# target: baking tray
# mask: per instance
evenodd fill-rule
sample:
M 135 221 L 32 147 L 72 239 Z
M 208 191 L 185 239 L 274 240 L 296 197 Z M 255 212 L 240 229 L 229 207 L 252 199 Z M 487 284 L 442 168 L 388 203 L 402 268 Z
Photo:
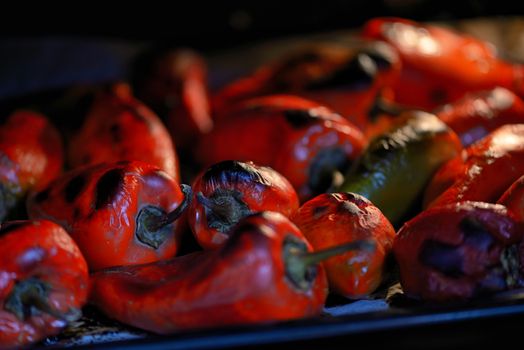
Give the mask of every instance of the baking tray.
M 180 332 L 167 336 L 159 336 L 126 326 L 108 319 L 89 306 L 85 308 L 83 317 L 59 335 L 48 338 L 33 347 L 43 349 L 70 347 L 104 349 L 203 349 L 289 347 L 304 349 L 335 348 L 347 348 L 355 346 L 385 346 L 389 348 L 434 348 L 511 343 L 520 341 L 520 330 L 524 325 L 524 290 L 518 290 L 459 305 L 425 305 L 405 299 L 394 278 L 368 299 L 355 301 L 330 296 L 323 314 L 318 318 L 253 326 L 244 326 Z M 138 53 L 147 48 L 150 43 L 135 41 L 51 37 L 35 39 L 0 39 L 0 97 L 0 112 L 24 103 L 77 83 L 98 83 L 125 78 L 129 66 Z M 351 42 L 354 31 L 338 31 L 313 35 L 284 38 L 215 53 L 209 58 L 211 88 L 215 88 L 245 73 L 285 52 L 313 42 Z M 476 19 L 446 24 L 493 42 L 507 56 L 524 62 L 524 19 L 506 17 L 499 19 Z M 42 95 L 41 91 L 51 91 Z

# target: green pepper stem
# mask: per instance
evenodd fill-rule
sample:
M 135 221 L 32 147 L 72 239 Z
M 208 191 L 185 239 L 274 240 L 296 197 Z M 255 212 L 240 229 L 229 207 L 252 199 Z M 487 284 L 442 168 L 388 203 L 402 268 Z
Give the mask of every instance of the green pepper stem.
M 331 257 L 345 253 L 349 251 L 360 250 L 372 252 L 376 249 L 376 243 L 371 240 L 359 240 L 340 245 L 313 252 L 307 252 L 298 254 L 302 262 L 306 266 L 310 266 L 321 262 Z
M 145 222 L 147 230 L 151 232 L 155 232 L 163 227 L 168 225 L 172 223 L 178 219 L 190 204 L 192 199 L 192 191 L 191 187 L 185 184 L 180 184 L 181 190 L 184 195 L 184 198 L 182 202 L 177 208 L 170 212 L 165 215 L 161 216 L 158 220 L 149 220 Z

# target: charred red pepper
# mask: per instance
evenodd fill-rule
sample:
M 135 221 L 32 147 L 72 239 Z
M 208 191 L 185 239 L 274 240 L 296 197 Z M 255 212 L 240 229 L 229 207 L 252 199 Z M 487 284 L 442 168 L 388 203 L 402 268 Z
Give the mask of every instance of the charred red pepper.
M 279 212 L 288 217 L 299 207 L 299 201 L 296 192 L 290 183 L 280 174 L 271 168 L 256 165 L 251 162 L 223 161 L 212 166 L 197 177 L 193 184 L 194 197 L 188 209 L 188 219 L 193 232 L 200 245 L 207 249 L 219 248 L 228 238 L 230 229 L 244 217 L 255 212 L 266 211 Z
M 88 263 L 91 271 L 113 266 L 147 263 L 175 256 L 178 246 L 178 240 L 176 232 L 178 225 L 176 220 L 188 205 L 191 198 L 190 186 L 181 185 L 159 168 L 144 162 L 134 161 L 124 161 L 118 163 L 94 165 L 72 170 L 56 180 L 43 190 L 29 197 L 27 206 L 30 218 L 36 219 L 43 218 L 51 220 L 63 226 L 78 244 Z
M 455 159 L 444 165 L 435 175 L 426 189 L 426 197 L 425 201 L 427 206 L 434 206 L 468 200 L 495 203 L 509 186 L 524 173 L 524 125 L 519 124 L 501 126 L 484 138 L 469 147 Z M 451 185 L 439 194 L 449 183 Z
M 424 25 L 404 19 L 396 18 L 375 18 L 365 24 L 362 33 L 363 37 L 373 40 L 382 40 L 393 46 L 399 53 L 402 63 L 402 68 L 400 76 L 392 85 L 396 101 L 411 106 L 431 110 L 442 104 L 457 100 L 469 92 L 490 89 L 500 86 L 511 90 L 524 97 L 524 66 L 503 61 L 498 56 L 493 46 L 476 38 L 434 25 Z
M 352 251 L 332 257 L 322 263 L 326 270 L 330 291 L 349 298 L 361 298 L 367 296 L 376 290 L 383 280 L 387 256 L 391 253 L 395 230 L 389 221 L 378 208 L 365 198 L 359 195 L 351 193 L 333 193 L 329 194 L 322 194 L 303 204 L 291 219 L 298 227 L 313 247 L 315 251 L 342 244 L 362 240 L 374 241 L 376 249 L 372 250 L 365 249 L 356 251 Z
M 503 125 L 510 124 L 524 123 L 524 101 L 509 90 L 500 87 L 492 90 L 468 94 L 462 99 L 442 107 L 436 112 L 437 116 L 459 135 L 463 145 L 468 146 L 486 136 L 490 132 Z
M 61 226 L 46 220 L 39 221 L 17 221 L 7 222 L 1 225 L 0 234 L 0 348 L 19 348 L 35 343 L 48 336 L 59 333 L 68 323 L 81 317 L 81 309 L 87 301 L 89 280 L 87 264 L 76 244 Z
M 365 241 L 354 242 L 322 251 L 313 252 L 308 242 L 294 224 L 281 214 L 272 212 L 260 212 L 244 218 L 234 229 L 229 239 L 217 250 L 201 251 L 148 265 L 119 267 L 95 273 L 92 277 L 91 301 L 110 317 L 125 323 L 157 333 L 165 334 L 180 330 L 234 325 L 257 324 L 319 316 L 323 309 L 328 290 L 325 272 L 318 262 L 333 255 L 354 249 L 373 248 L 372 243 Z
M 259 165 L 270 166 L 287 178 L 294 187 L 302 201 L 324 192 L 334 184 L 341 181 L 342 175 L 349 167 L 352 161 L 359 156 L 366 144 L 363 134 L 354 126 L 339 115 L 313 102 L 296 97 L 284 95 L 276 95 L 245 101 L 236 107 L 229 118 L 218 123 L 213 131 L 204 138 L 199 146 L 198 154 L 200 162 L 206 166 L 225 160 L 232 159 L 243 161 L 252 161 Z
M 133 86 L 138 98 L 143 101 L 165 120 L 168 129 L 178 149 L 183 150 L 180 155 L 190 153 L 195 138 L 210 131 L 213 126 L 208 95 L 206 62 L 198 53 L 188 49 L 180 49 L 148 53 L 139 59 L 134 69 Z
M 520 222 L 524 222 L 524 176 L 521 176 L 507 189 L 499 199 L 497 203 L 505 206 L 511 211 Z
M 64 161 L 62 140 L 60 134 L 44 115 L 28 110 L 19 110 L 10 115 L 0 127 L 0 222 L 4 219 L 14 207 L 18 205 L 29 190 L 42 188 L 61 173 Z
M 405 294 L 411 297 L 431 301 L 441 301 L 464 300 L 523 286 L 523 261 L 522 228 L 511 214 L 504 206 L 479 202 L 463 202 L 429 209 L 408 222 L 400 229 L 394 243 L 393 251 L 399 267 L 401 284 Z
M 109 163 L 125 160 L 135 160 L 147 162 L 157 166 L 179 181 L 178 158 L 171 137 L 162 122 L 154 112 L 133 97 L 128 86 L 124 84 L 116 84 L 109 88 L 98 92 L 79 132 L 72 137 L 69 147 L 69 162 L 72 167 L 105 162 Z
M 388 45 L 382 42 L 372 42 L 354 46 L 320 45 L 308 47 L 292 52 L 269 64 L 260 68 L 250 76 L 240 79 L 229 84 L 224 87 L 214 95 L 212 100 L 215 113 L 220 117 L 227 117 L 229 108 L 240 101 L 259 96 L 282 93 L 298 95 L 321 103 L 341 114 L 363 130 L 367 124 L 367 115 L 372 106 L 377 95 L 381 95 L 400 72 L 400 60 L 397 53 Z

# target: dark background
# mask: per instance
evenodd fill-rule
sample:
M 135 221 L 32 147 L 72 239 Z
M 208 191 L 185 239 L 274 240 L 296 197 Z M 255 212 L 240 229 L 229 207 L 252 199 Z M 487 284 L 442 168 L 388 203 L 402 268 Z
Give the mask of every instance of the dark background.
M 72 2 L 51 8 L 49 3 L 39 4 L 16 2 L 17 10 L 0 10 L 0 35 L 7 37 L 29 37 L 55 36 L 116 38 L 130 40 L 146 40 L 193 47 L 206 52 L 261 40 L 295 34 L 302 34 L 339 29 L 356 28 L 373 16 L 402 16 L 417 20 L 446 20 L 488 16 L 518 15 L 524 13 L 524 7 L 519 0 L 507 1 L 467 0 L 463 1 L 403 0 L 357 0 L 287 1 L 283 0 L 245 1 L 169 1 L 107 2 L 102 4 L 94 2 Z

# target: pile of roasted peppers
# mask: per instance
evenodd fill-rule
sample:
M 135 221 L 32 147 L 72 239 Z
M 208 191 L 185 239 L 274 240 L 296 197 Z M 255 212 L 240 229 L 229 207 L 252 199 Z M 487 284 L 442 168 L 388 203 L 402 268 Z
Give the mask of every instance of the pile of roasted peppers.
M 197 53 L 186 49 L 157 51 L 138 60 L 129 83 L 121 82 L 69 90 L 52 103 L 22 105 L 1 117 L 0 136 L 0 349 L 32 345 L 62 330 L 81 316 L 82 309 L 89 303 L 114 320 L 155 333 L 168 334 L 181 330 L 265 323 L 322 316 L 329 293 L 351 301 L 372 297 L 392 280 L 400 282 L 405 298 L 434 303 L 469 301 L 524 286 L 524 67 L 501 59 L 492 45 L 443 27 L 390 18 L 375 18 L 363 26 L 359 43 L 314 45 L 292 52 L 215 91 L 208 87 L 206 60 Z M 62 124 L 54 116 L 68 114 L 78 121 Z

